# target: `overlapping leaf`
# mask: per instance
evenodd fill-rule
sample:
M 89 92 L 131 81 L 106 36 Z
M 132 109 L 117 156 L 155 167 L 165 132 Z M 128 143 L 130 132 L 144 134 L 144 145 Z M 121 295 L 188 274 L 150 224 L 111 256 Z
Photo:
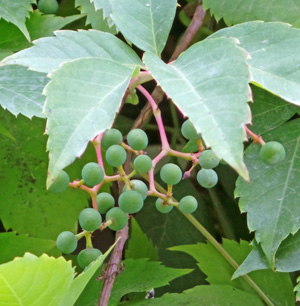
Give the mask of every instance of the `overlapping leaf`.
M 210 37 L 217 37 L 228 36 L 237 38 L 240 42 L 241 46 L 248 51 L 251 57 L 248 61 L 250 68 L 252 82 L 279 96 L 283 99 L 297 105 L 300 105 L 300 70 L 297 63 L 300 61 L 300 30 L 291 28 L 290 25 L 282 23 L 266 23 L 259 21 L 255 21 L 238 25 L 218 31 Z
M 243 142 L 246 136 L 242 125 L 250 122 L 250 110 L 247 102 L 250 98 L 250 90 L 248 85 L 249 77 L 245 54 L 243 50 L 236 46 L 236 40 L 232 39 L 222 38 L 208 40 L 195 44 L 180 56 L 176 61 L 169 65 L 165 64 L 157 57 L 150 53 L 146 53 L 144 60 L 148 68 L 165 91 L 184 115 L 188 116 L 202 136 L 205 142 L 215 153 L 218 157 L 222 158 L 236 170 L 244 179 L 248 179 L 248 173 L 243 161 Z
M 33 47 L 21 51 L 3 60 L 1 64 L 18 64 L 26 66 L 33 70 L 47 73 L 54 69 L 57 69 L 61 63 L 73 60 L 79 58 L 85 58 L 96 57 L 102 59 L 112 60 L 122 64 L 135 67 L 136 65 L 140 65 L 141 61 L 133 50 L 120 40 L 111 34 L 93 30 L 88 31 L 80 30 L 78 32 L 72 31 L 55 31 L 55 37 L 42 38 L 35 41 Z
M 45 92 L 47 99 L 44 110 L 44 114 L 48 118 L 46 132 L 49 136 L 47 147 L 49 151 L 49 165 L 47 185 L 49 187 L 61 169 L 72 163 L 76 157 L 79 157 L 84 151 L 89 141 L 93 139 L 95 136 L 111 126 L 118 110 L 121 104 L 122 98 L 131 78 L 133 71 L 133 67 L 127 67 L 116 62 L 105 59 L 95 58 L 85 58 L 65 63 L 50 76 L 51 80 L 45 88 Z
M 112 19 L 125 37 L 142 50 L 152 52 L 158 55 L 161 53 L 164 48 L 173 22 L 175 15 L 177 0 L 110 0 L 112 11 Z
M 235 195 L 240 198 L 239 204 L 242 212 L 247 212 L 248 226 L 251 231 L 255 231 L 255 236 L 257 241 L 261 246 L 270 264 L 274 267 L 275 261 L 275 254 L 280 244 L 290 233 L 295 234 L 300 227 L 300 208 L 299 203 L 300 187 L 298 183 L 300 179 L 300 174 L 299 170 L 300 164 L 300 120 L 298 119 L 287 123 L 264 135 L 265 142 L 272 140 L 281 142 L 286 150 L 286 157 L 284 161 L 278 164 L 272 166 L 268 166 L 261 161 L 259 157 L 260 144 L 252 144 L 247 150 L 245 156 L 246 163 L 249 170 L 251 180 L 250 184 L 244 182 L 238 178 Z
M 204 0 L 203 5 L 204 9 L 210 9 L 210 11 L 218 21 L 223 18 L 228 26 L 229 25 L 255 20 L 272 21 L 280 21 L 289 23 L 296 27 L 300 27 L 300 22 L 299 18 L 300 10 L 300 3 L 293 0 L 277 1 L 279 0 L 253 0 L 249 1 L 239 0 Z

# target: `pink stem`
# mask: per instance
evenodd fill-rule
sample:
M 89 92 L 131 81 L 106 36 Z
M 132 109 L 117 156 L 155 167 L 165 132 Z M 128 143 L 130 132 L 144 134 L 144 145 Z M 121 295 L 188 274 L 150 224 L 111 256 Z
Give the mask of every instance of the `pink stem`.
M 93 141 L 94 147 L 96 152 L 98 163 L 102 168 L 104 171 L 105 172 L 102 156 L 101 149 L 101 142 L 104 132 L 103 132 L 98 135 L 97 135 Z

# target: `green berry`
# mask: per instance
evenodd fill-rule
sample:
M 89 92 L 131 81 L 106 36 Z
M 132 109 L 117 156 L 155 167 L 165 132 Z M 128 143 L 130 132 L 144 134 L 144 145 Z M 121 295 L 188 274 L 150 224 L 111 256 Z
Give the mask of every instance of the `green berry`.
M 82 228 L 87 231 L 93 231 L 97 230 L 100 226 L 102 222 L 102 218 L 99 212 L 96 210 L 92 208 L 87 208 L 83 210 L 82 210 L 79 216 L 79 223 Z
M 146 197 L 147 199 L 148 192 L 148 188 L 146 184 L 143 181 L 139 180 L 132 180 L 131 182 L 131 186 L 132 190 L 134 190 L 140 193 L 145 201 Z M 126 186 L 123 187 L 123 192 L 127 191 L 126 190 Z
M 201 167 L 207 169 L 211 169 L 217 167 L 220 162 L 220 159 L 216 156 L 212 150 L 206 150 L 202 152 L 199 157 L 199 163 Z
M 109 147 L 106 152 L 106 159 L 109 164 L 114 167 L 118 167 L 122 165 L 125 162 L 126 158 L 126 152 L 124 148 L 119 145 L 113 145 Z
M 107 130 L 105 131 L 101 141 L 101 145 L 106 151 L 110 146 L 122 143 L 123 137 L 120 131 L 117 129 L 112 128 L 112 129 Z
M 158 198 L 155 203 L 156 208 L 159 212 L 164 213 L 169 213 L 173 208 L 173 206 L 172 205 L 164 204 L 164 201 L 162 199 Z
M 212 169 L 201 169 L 197 174 L 197 180 L 200 185 L 205 188 L 211 188 L 213 187 L 217 184 L 218 180 L 218 176 L 216 172 Z
M 284 160 L 286 154 L 283 146 L 280 142 L 272 141 L 265 144 L 261 147 L 260 152 L 259 154 L 261 159 L 265 164 L 270 165 L 274 165 Z
M 201 138 L 201 133 L 197 133 L 197 131 L 194 126 L 191 122 L 190 120 L 186 120 L 182 125 L 181 130 L 182 135 L 187 139 L 190 140 L 197 140 L 197 139 Z
M 163 166 L 160 171 L 160 176 L 163 182 L 164 182 L 169 185 L 173 185 L 178 184 L 181 180 L 182 176 L 182 172 L 180 168 L 176 165 L 172 163 L 168 163 Z
M 57 248 L 63 253 L 68 254 L 72 253 L 76 248 L 77 246 L 77 239 L 73 232 L 68 231 L 64 231 L 59 234 L 56 241 Z
M 57 12 L 58 8 L 58 4 L 56 0 L 39 0 L 38 5 L 38 7 L 39 11 L 45 14 L 55 14 Z
M 86 267 L 98 258 L 103 253 L 99 250 L 94 248 L 88 248 L 83 250 L 78 254 L 77 261 L 80 267 L 84 268 Z
M 63 170 L 61 170 L 57 177 L 50 187 L 49 190 L 54 193 L 59 193 L 63 192 L 68 188 L 70 180 L 69 175 Z
M 98 164 L 94 162 L 90 162 L 83 167 L 82 172 L 82 177 L 86 185 L 92 187 L 102 182 L 104 178 L 104 172 L 101 166 Z
M 137 212 L 141 210 L 143 206 L 144 202 L 142 195 L 138 192 L 134 190 L 130 190 L 123 192 L 119 197 L 118 202 L 119 206 L 124 212 L 132 214 Z
M 196 199 L 192 196 L 186 196 L 182 198 L 179 203 L 179 209 L 184 213 L 190 214 L 194 212 L 197 208 L 198 207 L 198 203 Z
M 145 173 L 149 172 L 152 167 L 152 161 L 150 157 L 146 155 L 139 155 L 141 156 L 137 156 L 134 161 L 134 167 L 137 172 L 141 173 Z
M 127 141 L 130 147 L 135 150 L 143 150 L 147 147 L 148 143 L 148 139 L 147 135 L 143 130 L 139 129 L 134 129 L 129 132 L 127 136 Z
M 109 227 L 109 228 L 115 231 L 118 231 L 124 228 L 126 225 L 128 221 L 128 217 L 127 214 L 118 207 L 115 207 L 111 209 L 106 213 L 106 221 L 111 220 L 112 222 L 111 226 L 110 224 Z
M 112 195 L 108 193 L 104 192 L 101 193 L 96 196 L 98 210 L 100 214 L 104 214 L 110 209 L 113 207 L 114 207 L 115 201 Z

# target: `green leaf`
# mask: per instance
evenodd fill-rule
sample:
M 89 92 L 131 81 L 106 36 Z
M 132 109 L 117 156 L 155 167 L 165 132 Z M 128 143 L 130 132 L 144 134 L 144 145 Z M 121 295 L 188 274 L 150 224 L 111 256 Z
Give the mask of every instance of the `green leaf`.
M 5 126 L 0 122 L 0 134 L 9 138 L 15 141 L 16 140 L 11 133 L 7 130 Z
M 26 17 L 29 17 L 29 12 L 33 10 L 32 8 L 32 4 L 37 2 L 35 1 L 37 0 L 13 0 L 15 1 L 0 0 L 0 18 L 2 18 L 9 22 L 10 22 L 16 25 L 22 32 L 25 36 L 28 41 L 30 41 L 30 36 L 25 24 L 25 21 Z
M 209 285 L 211 286 L 198 286 L 188 290 L 180 294 L 176 293 L 163 295 L 162 297 L 148 300 L 129 303 L 123 304 L 127 306 L 147 306 L 149 305 L 166 306 L 174 305 L 179 306 L 191 305 L 220 306 L 237 306 L 246 305 L 257 306 L 261 306 L 266 305 L 257 296 L 250 294 L 229 286 Z
M 167 285 L 172 280 L 186 274 L 190 273 L 193 270 L 189 269 L 176 269 L 170 268 L 163 266 L 160 262 L 150 261 L 144 258 L 140 259 L 126 259 L 124 262 L 125 269 L 124 272 L 118 275 L 112 290 L 111 297 L 109 301 L 109 305 L 116 305 L 124 295 L 133 292 L 145 292 L 145 293 L 153 288 L 161 287 Z
M 296 105 L 300 105 L 300 71 L 295 63 L 300 62 L 300 30 L 291 28 L 290 25 L 282 23 L 266 23 L 259 21 L 254 21 L 224 29 L 217 32 L 209 37 L 236 37 L 240 42 L 241 46 L 249 52 L 250 56 L 248 62 L 250 66 L 251 78 L 252 82 L 259 85 L 269 91 L 277 95 L 283 99 Z
M 264 141 L 278 141 L 285 147 L 286 153 L 286 157 L 284 161 L 278 164 L 271 166 L 266 165 L 260 160 L 259 156 L 260 144 L 253 144 L 245 151 L 245 159 L 250 175 L 251 180 L 250 184 L 245 182 L 239 178 L 236 185 L 235 196 L 240 197 L 239 204 L 241 211 L 248 213 L 247 217 L 249 230 L 254 231 L 257 242 L 261 244 L 263 250 L 270 264 L 274 266 L 276 252 L 280 244 L 290 233 L 295 234 L 300 227 L 300 210 L 299 203 L 300 187 L 298 183 L 300 179 L 299 165 L 300 145 L 300 120 L 298 119 L 287 123 L 268 133 L 264 134 Z
M 242 23 L 248 21 L 258 20 L 269 21 L 280 21 L 289 23 L 296 27 L 300 27 L 300 22 L 299 18 L 300 10 L 300 3 L 292 0 L 279 1 L 259 0 L 243 1 L 245 0 L 204 0 L 203 5 L 204 9 L 209 9 L 218 22 L 222 18 L 224 19 L 227 25 Z
M 1 299 L 1 305 L 12 305 L 35 306 L 45 305 L 50 306 L 55 306 L 59 305 L 68 289 L 69 289 L 75 274 L 70 261 L 67 263 L 63 257 L 56 259 L 45 254 L 40 257 L 37 257 L 27 252 L 22 258 L 17 258 L 8 263 L 0 265 L 0 285 L 2 298 Z
M 195 44 L 182 54 L 176 61 L 169 65 L 165 64 L 155 55 L 148 53 L 143 57 L 148 68 L 164 90 L 184 115 L 189 117 L 198 131 L 202 133 L 202 137 L 208 147 L 211 147 L 215 154 L 233 167 L 245 180 L 249 179 L 247 170 L 243 162 L 243 142 L 246 138 L 243 124 L 250 123 L 250 109 L 246 102 L 250 99 L 249 78 L 245 55 L 242 49 L 236 46 L 236 40 L 224 38 L 208 40 Z
M 277 127 L 285 122 L 289 119 L 296 113 L 299 108 L 286 102 L 278 97 L 256 86 L 252 86 L 253 97 L 254 103 L 250 104 L 252 113 L 252 123 L 251 130 L 255 133 L 260 135 L 264 133 Z
M 46 191 L 45 184 L 47 173 L 48 157 L 45 151 L 46 145 L 46 138 L 43 134 L 45 125 L 45 120 L 36 118 L 30 120 L 21 115 L 16 118 L 8 112 L 0 109 L 0 121 L 8 128 L 10 133 L 15 137 L 16 142 L 6 137 L 1 136 L 0 165 L 1 172 L 0 177 L 0 192 L 1 196 L 0 207 L 0 217 L 5 229 L 12 229 L 20 234 L 27 234 L 33 237 L 47 239 L 55 240 L 60 232 L 66 230 L 76 231 L 79 213 L 88 203 L 88 195 L 82 191 L 69 189 L 60 194 L 56 194 Z
M 93 30 L 89 31 L 79 30 L 78 32 L 72 31 L 55 31 L 55 37 L 42 38 L 35 41 L 33 47 L 19 52 L 3 60 L 1 64 L 18 64 L 26 66 L 33 70 L 47 73 L 58 68 L 64 62 L 72 61 L 72 60 L 80 58 L 99 58 L 99 59 L 115 61 L 134 68 L 141 63 L 140 59 L 132 49 L 120 40 L 111 34 Z
M 152 242 L 142 231 L 134 217 L 131 217 L 131 233 L 130 238 L 128 243 L 128 247 L 126 251 L 125 256 L 126 259 L 130 258 L 134 259 L 143 258 L 147 258 L 151 260 L 157 260 L 158 258 L 158 251 L 156 247 L 154 247 Z
M 125 37 L 139 48 L 142 50 L 152 52 L 158 55 L 161 53 L 164 48 L 173 22 L 175 16 L 177 0 L 109 0 L 112 8 L 112 19 Z
M 43 118 L 42 111 L 45 100 L 45 98 L 42 94 L 43 89 L 49 80 L 44 73 L 30 71 L 25 67 L 17 65 L 10 65 L 1 67 L 0 68 L 0 89 L 1 105 L 3 108 L 8 110 L 15 115 L 22 113 L 25 117 L 31 118 L 34 116 Z
M 102 9 L 103 11 L 103 17 L 106 18 L 109 25 L 110 26 L 114 25 L 114 23 L 112 19 L 111 18 L 112 10 L 111 6 L 110 1 L 104 0 L 90 0 L 93 4 L 94 2 L 95 9 L 98 10 Z
M 108 23 L 103 14 L 103 10 L 101 9 L 97 9 L 94 5 L 90 0 L 76 0 L 75 5 L 80 7 L 81 14 L 82 13 L 87 15 L 86 24 L 86 25 L 91 24 L 92 28 L 96 30 L 99 30 L 104 32 L 108 32 L 112 34 L 116 34 L 117 32 L 116 27 Z
M 51 80 L 45 88 L 45 92 L 47 99 L 44 110 L 44 114 L 48 118 L 47 123 L 46 132 L 49 136 L 47 147 L 49 151 L 49 165 L 47 183 L 48 189 L 58 174 L 60 170 L 73 162 L 75 158 L 80 156 L 84 151 L 89 141 L 97 135 L 112 126 L 115 116 L 119 109 L 125 91 L 129 83 L 134 67 L 127 67 L 116 62 L 97 58 L 87 58 L 65 63 L 60 68 L 50 75 Z

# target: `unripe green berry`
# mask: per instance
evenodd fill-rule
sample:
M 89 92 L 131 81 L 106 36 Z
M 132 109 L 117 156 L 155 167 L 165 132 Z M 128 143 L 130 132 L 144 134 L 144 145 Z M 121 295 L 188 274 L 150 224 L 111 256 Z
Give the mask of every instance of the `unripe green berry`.
M 77 246 L 77 239 L 73 232 L 68 231 L 64 231 L 59 234 L 56 241 L 57 248 L 63 253 L 68 254 L 72 253 L 76 248 Z
M 148 139 L 147 135 L 143 130 L 139 129 L 134 129 L 130 131 L 127 136 L 127 141 L 130 147 L 135 150 L 143 150 L 147 147 L 148 143 Z
M 164 213 L 169 213 L 173 208 L 173 206 L 172 205 L 164 204 L 164 201 L 162 199 L 158 198 L 155 203 L 156 208 L 159 212 Z
M 211 169 L 217 167 L 220 162 L 220 159 L 216 156 L 212 150 L 206 150 L 202 152 L 199 157 L 199 163 L 201 167 L 207 169 Z
M 179 203 L 179 209 L 184 213 L 190 214 L 194 212 L 197 208 L 198 207 L 198 203 L 196 199 L 192 196 L 189 195 L 182 198 Z
M 107 212 L 106 217 L 106 222 L 109 220 L 113 221 L 111 225 L 109 225 L 109 228 L 115 231 L 118 231 L 124 228 L 126 225 L 128 221 L 128 217 L 127 214 L 118 207 L 114 207 Z
M 77 261 L 80 267 L 84 268 L 86 267 L 98 258 L 103 253 L 99 250 L 94 248 L 88 248 L 83 250 L 78 254 Z
M 106 159 L 109 164 L 114 167 L 117 167 L 122 166 L 126 159 L 126 152 L 124 148 L 119 145 L 113 145 L 109 147 L 106 152 Z
M 186 120 L 182 125 L 181 130 L 182 135 L 187 139 L 190 140 L 196 140 L 201 138 L 201 133 L 197 133 L 197 131 L 194 126 L 191 122 L 190 120 Z
M 213 187 L 217 184 L 218 180 L 218 176 L 216 172 L 212 169 L 201 169 L 197 174 L 197 180 L 200 185 L 205 188 L 211 188 Z
M 38 5 L 38 7 L 39 11 L 45 14 L 55 14 L 57 11 L 59 6 L 56 0 L 39 0 Z
M 134 161 L 134 167 L 137 172 L 141 173 L 145 173 L 149 172 L 152 167 L 152 161 L 150 157 L 146 155 L 139 155 L 141 156 L 137 156 Z
M 286 154 L 283 145 L 280 143 L 275 141 L 271 141 L 271 142 L 266 143 L 261 147 L 260 152 L 260 157 L 265 164 L 270 165 L 274 165 L 284 160 Z
M 104 192 L 100 192 L 102 193 L 98 194 L 96 198 L 98 210 L 100 214 L 104 214 L 110 209 L 114 207 L 115 201 L 112 195 L 108 193 Z
M 172 163 L 168 163 L 163 166 L 160 171 L 160 176 L 163 182 L 164 182 L 169 185 L 174 185 L 178 184 L 181 180 L 182 176 L 182 172 L 180 168 L 176 165 Z
M 99 212 L 96 210 L 92 208 L 87 208 L 83 210 L 82 210 L 79 216 L 79 223 L 82 228 L 87 231 L 93 231 L 97 230 L 100 226 L 102 222 L 102 218 Z
M 102 148 L 106 150 L 107 150 L 110 146 L 122 143 L 123 137 L 120 131 L 117 129 L 112 128 L 105 131 L 102 138 L 101 143 Z
M 63 170 L 61 170 L 58 175 L 57 177 L 48 190 L 54 193 L 59 193 L 63 192 L 68 188 L 70 180 L 69 175 Z
M 104 172 L 101 166 L 98 164 L 94 162 L 90 162 L 83 167 L 82 172 L 82 177 L 86 185 L 92 187 L 99 184 L 103 181 L 104 177 Z
M 131 186 L 132 190 L 134 190 L 140 193 L 145 201 L 146 197 L 147 199 L 148 192 L 148 188 L 146 184 L 143 181 L 139 180 L 132 180 L 131 182 Z M 126 186 L 123 187 L 123 192 L 127 191 L 126 190 Z
M 134 190 L 130 190 L 123 192 L 119 197 L 118 202 L 119 206 L 124 212 L 132 214 L 137 212 L 141 210 L 143 206 L 144 202 L 144 201 L 141 194 L 138 192 Z

